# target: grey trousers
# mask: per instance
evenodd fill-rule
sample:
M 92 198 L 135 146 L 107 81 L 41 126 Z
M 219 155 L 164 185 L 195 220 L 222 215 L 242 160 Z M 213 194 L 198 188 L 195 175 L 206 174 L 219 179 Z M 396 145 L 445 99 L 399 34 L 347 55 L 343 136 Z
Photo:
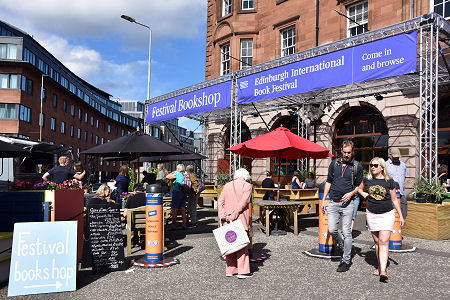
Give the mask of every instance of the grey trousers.
M 338 202 L 330 201 L 327 209 L 328 215 L 328 231 L 332 236 L 336 245 L 344 245 L 342 261 L 346 263 L 350 263 L 351 261 L 352 239 L 351 226 L 354 207 L 354 203 L 352 199 L 351 201 L 347 202 Z M 345 239 L 343 241 L 341 236 L 338 232 L 338 227 L 341 217 L 342 219 L 342 233 Z
M 189 197 L 188 198 L 188 204 L 187 206 L 190 218 L 190 222 L 193 224 L 197 223 L 197 206 L 200 193 L 197 194 Z

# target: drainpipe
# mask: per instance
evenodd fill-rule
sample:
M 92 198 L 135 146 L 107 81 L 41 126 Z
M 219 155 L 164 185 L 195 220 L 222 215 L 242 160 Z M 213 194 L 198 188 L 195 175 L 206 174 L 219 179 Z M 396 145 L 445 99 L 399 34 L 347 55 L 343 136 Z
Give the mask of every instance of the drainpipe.
M 317 47 L 319 43 L 319 0 L 316 0 L 316 41 L 315 46 Z
M 410 3 L 410 9 L 411 7 L 410 14 L 410 18 L 413 19 L 414 17 L 414 0 L 411 0 Z

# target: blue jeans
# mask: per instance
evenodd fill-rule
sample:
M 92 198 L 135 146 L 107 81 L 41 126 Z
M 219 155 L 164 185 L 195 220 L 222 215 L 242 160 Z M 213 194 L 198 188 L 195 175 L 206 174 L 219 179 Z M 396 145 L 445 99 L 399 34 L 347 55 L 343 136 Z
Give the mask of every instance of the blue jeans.
M 350 264 L 351 260 L 352 238 L 351 229 L 352 218 L 354 209 L 354 202 L 353 200 L 346 202 L 335 202 L 331 200 L 329 204 L 327 209 L 328 215 L 328 231 L 332 236 L 334 240 L 335 244 L 339 245 L 343 243 L 344 247 L 342 261 Z M 342 216 L 342 232 L 345 238 L 344 241 L 338 231 L 338 226 Z
M 352 217 L 353 221 L 356 217 L 360 201 L 360 199 L 359 195 L 355 195 L 353 202 L 354 202 L 354 209 Z

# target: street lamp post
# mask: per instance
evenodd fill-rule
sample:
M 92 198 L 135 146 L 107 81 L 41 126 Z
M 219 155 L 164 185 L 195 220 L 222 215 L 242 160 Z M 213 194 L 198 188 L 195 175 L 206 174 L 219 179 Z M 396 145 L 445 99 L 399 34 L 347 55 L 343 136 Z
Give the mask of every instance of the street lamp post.
M 121 15 L 121 19 L 122 18 L 130 22 L 135 23 L 144 27 L 148 29 L 149 31 L 149 46 L 148 65 L 148 77 L 147 96 L 147 100 L 150 99 L 150 89 L 151 69 L 151 46 L 152 36 L 152 32 L 150 27 L 146 25 L 136 21 L 135 19 L 126 15 Z
M 48 77 L 48 75 L 43 73 L 41 75 L 41 85 L 40 102 L 40 106 L 39 125 L 39 141 L 42 142 L 42 136 L 43 118 L 43 103 L 44 89 L 43 85 L 44 79 L 44 77 Z

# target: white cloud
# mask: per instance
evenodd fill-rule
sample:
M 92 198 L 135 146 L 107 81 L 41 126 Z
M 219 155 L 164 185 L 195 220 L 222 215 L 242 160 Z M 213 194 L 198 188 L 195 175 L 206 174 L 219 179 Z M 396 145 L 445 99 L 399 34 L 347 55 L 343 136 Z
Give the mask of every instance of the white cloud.
M 74 73 L 90 83 L 118 98 L 129 98 L 139 94 L 143 94 L 136 85 L 132 84 L 134 82 L 139 82 L 141 76 L 146 76 L 147 66 L 147 61 L 131 61 L 121 64 L 116 63 L 112 61 L 105 60 L 100 53 L 95 50 L 90 49 L 85 46 L 71 44 L 63 38 L 52 35 L 39 41 L 43 47 L 50 50 L 52 54 Z
M 114 34 L 121 36 L 130 43 L 137 43 L 148 34 L 147 30 L 120 18 L 122 14 L 128 15 L 140 22 L 152 28 L 152 34 L 156 37 L 176 37 L 187 38 L 202 34 L 202 27 L 205 27 L 207 1 L 203 0 L 97 0 L 14 0 L 0 0 L 0 18 L 8 22 L 12 20 L 20 22 L 20 24 L 12 24 L 25 30 L 30 34 L 37 32 L 52 32 L 63 37 L 99 37 Z

